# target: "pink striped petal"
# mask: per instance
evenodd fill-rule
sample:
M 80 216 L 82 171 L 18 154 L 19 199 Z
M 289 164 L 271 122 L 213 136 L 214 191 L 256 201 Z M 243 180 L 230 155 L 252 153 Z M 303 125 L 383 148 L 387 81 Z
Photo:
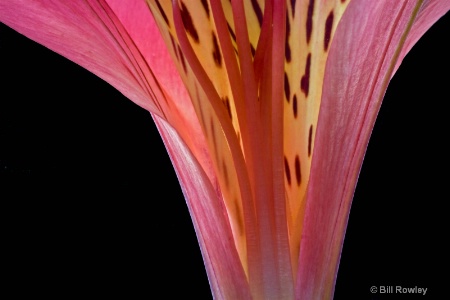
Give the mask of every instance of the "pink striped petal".
M 186 145 L 174 129 L 165 121 L 154 115 L 155 122 L 164 141 L 180 182 L 192 218 L 210 282 L 211 289 L 215 299 L 251 299 L 249 286 L 235 246 L 226 210 L 222 200 L 217 198 L 215 191 L 208 178 Z
M 342 245 L 353 193 L 370 134 L 383 97 L 401 50 L 400 46 L 405 39 L 410 25 L 413 25 L 411 32 L 416 35 L 411 39 L 416 39 L 425 30 L 415 28 L 414 25 L 434 23 L 448 8 L 440 6 L 432 13 L 422 15 L 421 22 L 413 23 L 415 13 L 420 11 L 419 1 L 379 1 L 363 0 L 350 3 L 339 24 L 332 44 L 326 67 L 322 99 L 316 136 L 310 180 L 308 188 L 304 227 L 301 240 L 296 297 L 302 299 L 328 299 L 332 298 Z M 425 7 L 422 11 L 430 11 Z
M 132 0 L 127 2 L 111 0 L 59 1 L 41 0 L 36 1 L 16 0 L 0 1 L 0 21 L 26 36 L 84 67 L 109 83 L 138 105 L 168 120 L 177 130 L 192 150 L 212 181 L 214 179 L 213 171 L 206 157 L 202 132 L 189 97 L 158 30 L 151 14 L 144 1 Z
M 122 26 L 115 20 L 114 16 L 103 1 L 35 1 L 11 0 L 0 2 L 0 21 L 11 27 L 22 34 L 77 63 L 110 83 L 125 95 L 141 106 L 156 113 L 160 113 L 160 109 L 152 102 L 143 77 L 136 71 L 137 63 L 133 55 L 136 50 L 129 47 L 126 37 L 120 38 L 122 34 L 126 35 Z
M 132 0 L 127 2 L 110 0 L 62 1 L 41 0 L 37 1 L 10 0 L 0 2 L 0 21 L 28 37 L 73 61 L 110 83 L 132 101 L 151 112 L 160 130 L 180 179 L 194 222 L 206 265 L 213 292 L 218 298 L 249 298 L 248 285 L 236 250 L 222 199 L 218 198 L 217 189 L 213 189 L 211 182 L 216 185 L 216 178 L 210 160 L 205 140 L 190 99 L 151 15 L 144 1 Z
M 111 8 L 114 13 L 129 35 L 134 45 L 139 52 L 137 55 L 142 55 L 146 64 L 153 74 L 148 76 L 157 78 L 158 85 L 164 92 L 166 98 L 169 103 L 167 108 L 164 111 L 165 118 L 175 127 L 178 132 L 193 151 L 204 167 L 208 166 L 207 159 L 201 156 L 205 153 L 203 138 L 192 139 L 192 136 L 202 136 L 202 132 L 189 95 L 174 63 L 168 51 L 165 43 L 150 11 L 145 1 L 137 0 L 129 0 L 125 2 L 120 0 L 105 0 Z M 208 171 L 210 178 L 213 177 L 212 171 Z
M 403 59 L 410 50 L 425 32 L 440 18 L 447 13 L 450 9 L 450 1 L 426 0 L 422 5 L 415 20 L 410 32 L 407 37 L 404 45 L 401 51 L 392 76 L 394 75 L 401 63 Z

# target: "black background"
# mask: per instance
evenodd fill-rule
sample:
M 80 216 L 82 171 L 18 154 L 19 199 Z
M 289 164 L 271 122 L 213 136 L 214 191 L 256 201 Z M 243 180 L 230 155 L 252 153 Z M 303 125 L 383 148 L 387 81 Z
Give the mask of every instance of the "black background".
M 96 76 L 0 24 L 0 191 L 2 223 L 2 273 L 6 275 L 5 285 L 17 294 L 66 296 L 73 295 L 122 296 L 128 299 L 143 295 L 146 299 L 160 293 L 171 297 L 178 291 L 197 299 L 211 299 L 208 282 L 193 228 L 178 182 L 163 144 L 148 112 L 138 107 Z M 427 299 L 439 299 L 447 293 L 446 289 L 448 221 L 445 205 L 448 200 L 448 111 L 450 71 L 449 46 L 450 15 L 446 14 L 414 47 L 391 82 L 369 145 L 354 198 L 337 281 L 335 299 L 407 299 L 416 297 L 409 295 L 372 295 L 369 291 L 370 286 L 391 285 L 428 287 Z

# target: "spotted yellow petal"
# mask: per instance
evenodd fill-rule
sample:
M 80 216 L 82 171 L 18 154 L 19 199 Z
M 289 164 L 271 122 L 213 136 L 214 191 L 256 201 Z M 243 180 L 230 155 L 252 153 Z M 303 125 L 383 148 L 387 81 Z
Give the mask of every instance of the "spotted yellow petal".
M 297 265 L 305 204 L 305 196 L 308 184 L 314 148 L 314 140 L 322 94 L 322 90 L 325 68 L 330 45 L 337 26 L 345 9 L 350 1 L 332 0 L 299 0 L 288 1 L 286 28 L 284 95 L 284 157 L 286 196 L 290 213 L 288 218 L 291 243 L 291 251 L 293 266 Z

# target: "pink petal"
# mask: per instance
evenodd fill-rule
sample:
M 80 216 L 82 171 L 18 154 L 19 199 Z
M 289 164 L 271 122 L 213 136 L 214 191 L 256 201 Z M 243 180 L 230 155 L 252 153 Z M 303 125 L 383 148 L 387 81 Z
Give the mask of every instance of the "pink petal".
M 251 299 L 249 286 L 235 246 L 226 210 L 222 200 L 217 199 L 215 191 L 208 178 L 184 142 L 172 127 L 166 122 L 157 116 L 153 115 L 156 124 L 164 141 L 177 173 L 194 225 L 202 252 L 212 292 L 216 299 Z
M 304 228 L 301 241 L 298 274 L 296 286 L 297 298 L 306 299 L 332 299 L 335 280 L 352 197 L 360 168 L 372 128 L 388 83 L 392 75 L 399 50 L 398 46 L 407 29 L 417 1 L 351 1 L 339 25 L 332 43 L 327 63 L 323 93 L 315 144 L 310 180 L 308 189 Z M 441 6 L 442 11 L 424 15 L 422 21 L 428 24 L 435 22 L 448 8 Z M 425 24 L 417 22 L 413 24 L 411 32 L 417 34 L 421 31 L 414 28 L 415 24 Z
M 0 2 L 0 21 L 28 37 L 73 61 L 105 80 L 138 105 L 168 120 L 178 131 L 188 144 L 213 181 L 214 176 L 205 154 L 205 149 L 200 126 L 193 110 L 191 102 L 150 13 L 144 1 L 134 0 L 125 2 L 112 0 L 60 1 L 39 0 L 39 1 L 9 0 Z M 194 140 L 192 136 L 199 137 Z
M 189 97 L 150 13 L 144 1 L 133 0 L 129 1 L 95 0 L 79 1 L 52 1 L 46 0 L 34 1 L 12 0 L 0 2 L 0 21 L 28 37 L 86 68 L 112 85 L 137 104 L 152 112 L 179 175 L 197 231 L 213 292 L 219 298 L 248 298 L 249 289 L 234 243 L 222 199 L 217 199 L 217 192 L 210 183 L 216 181 L 205 140 Z
M 118 41 L 117 36 L 124 31 L 117 22 L 117 31 L 109 31 L 105 23 L 108 19 L 113 22 L 113 16 L 102 9 L 103 2 L 91 1 L 34 1 L 12 0 L 0 2 L 0 20 L 7 25 L 35 41 L 79 64 L 110 83 L 125 95 L 143 107 L 156 112 L 160 112 L 158 108 L 152 103 L 140 77 L 132 63 L 129 50 L 123 48 L 123 41 Z
M 397 70 L 403 59 L 410 50 L 425 32 L 440 18 L 447 13 L 450 9 L 450 1 L 428 0 L 425 1 L 420 9 L 416 19 L 415 20 L 410 32 L 407 37 L 404 45 L 400 53 L 399 58 L 395 66 L 394 73 L 391 75 L 393 76 Z
M 191 141 L 190 137 L 194 134 L 202 135 L 199 123 L 188 94 L 184 84 L 174 63 L 168 51 L 165 43 L 150 11 L 145 1 L 137 0 L 130 0 L 126 2 L 119 0 L 106 0 L 116 16 L 129 35 L 139 52 L 137 55 L 142 55 L 146 63 L 166 95 L 167 100 L 171 103 L 165 113 L 169 122 L 174 126 L 184 139 L 197 144 L 195 148 L 202 148 L 195 141 Z

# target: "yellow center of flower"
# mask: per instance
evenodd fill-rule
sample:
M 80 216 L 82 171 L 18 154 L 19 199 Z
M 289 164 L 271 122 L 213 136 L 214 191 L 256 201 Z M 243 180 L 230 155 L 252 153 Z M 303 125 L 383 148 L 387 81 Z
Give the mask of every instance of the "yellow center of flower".
M 322 91 L 322 85 L 327 55 L 335 29 L 349 1 L 341 0 L 326 1 L 292 0 L 286 3 L 286 24 L 284 32 L 270 32 L 274 26 L 267 19 L 270 12 L 265 0 L 243 0 L 245 16 L 235 13 L 229 0 L 218 1 L 224 19 L 218 19 L 211 1 L 177 1 L 185 34 L 204 74 L 200 77 L 187 58 L 177 31 L 172 1 L 166 0 L 147 0 L 148 5 L 156 20 L 165 41 L 189 93 L 207 141 L 217 178 L 216 187 L 226 206 L 236 245 L 244 270 L 248 273 L 246 214 L 244 210 L 243 188 L 238 169 L 247 168 L 253 198 L 257 197 L 255 190 L 267 184 L 256 170 L 268 169 L 257 165 L 267 164 L 264 158 L 271 154 L 261 152 L 278 137 L 283 144 L 283 160 L 286 209 L 286 226 L 288 232 L 292 271 L 296 275 L 307 187 L 314 148 L 314 138 Z M 271 75 L 268 43 L 273 40 L 271 35 L 284 34 L 284 92 L 278 101 L 283 101 L 283 124 L 281 132 L 273 132 L 266 128 L 271 121 L 265 104 L 271 100 L 271 86 L 267 82 Z M 252 83 L 245 76 L 245 55 L 250 58 L 255 77 L 255 89 L 252 94 Z M 245 166 L 237 165 L 232 152 L 235 143 L 243 154 Z M 201 80 L 211 81 L 214 91 L 207 90 Z M 245 38 L 247 44 L 243 45 L 242 27 L 247 34 Z M 256 215 L 256 222 L 261 223 L 261 216 Z M 222 108 L 217 108 L 217 102 L 221 103 Z M 228 40 L 224 43 L 224 31 Z

